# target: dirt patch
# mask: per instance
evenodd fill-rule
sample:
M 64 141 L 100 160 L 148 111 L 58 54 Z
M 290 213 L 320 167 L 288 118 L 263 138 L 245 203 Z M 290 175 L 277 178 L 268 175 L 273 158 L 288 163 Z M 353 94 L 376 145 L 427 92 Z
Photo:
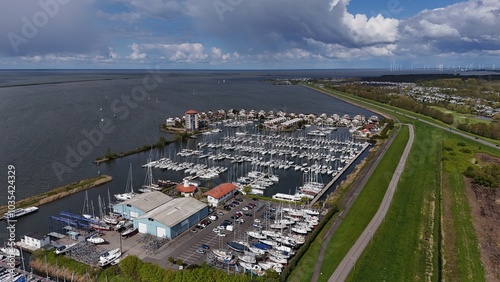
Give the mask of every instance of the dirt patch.
M 466 191 L 472 214 L 474 228 L 478 239 L 479 247 L 487 281 L 500 281 L 500 206 L 498 203 L 500 200 L 500 189 L 496 188 L 489 188 L 472 183 L 471 180 L 466 178 L 465 180 L 466 186 Z M 485 155 L 487 160 L 494 159 L 500 162 L 500 159 Z
M 477 153 L 475 156 L 475 158 L 479 159 L 481 162 L 485 163 L 489 163 L 496 164 L 500 165 L 500 158 L 496 157 L 483 153 Z
M 457 265 L 458 265 L 456 253 L 456 239 L 454 229 L 454 225 L 452 213 L 453 198 L 450 190 L 449 183 L 449 174 L 444 171 L 442 178 L 442 216 L 442 228 L 441 235 L 442 233 L 443 255 L 442 266 L 445 273 L 444 277 L 450 278 L 450 281 L 454 281 L 458 280 Z

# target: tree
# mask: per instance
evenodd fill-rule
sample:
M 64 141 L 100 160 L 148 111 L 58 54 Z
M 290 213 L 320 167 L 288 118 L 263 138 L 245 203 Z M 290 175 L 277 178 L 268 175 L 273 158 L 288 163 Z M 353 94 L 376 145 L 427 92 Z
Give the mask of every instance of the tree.
M 130 255 L 132 256 L 127 256 L 127 257 L 120 261 L 119 266 L 120 269 L 124 275 L 135 280 L 137 280 L 138 276 L 137 277 L 138 271 L 141 267 L 143 263 L 142 262 L 137 256 L 134 256 Z
M 243 193 L 248 194 L 252 191 L 252 187 L 249 185 L 245 185 L 243 188 Z

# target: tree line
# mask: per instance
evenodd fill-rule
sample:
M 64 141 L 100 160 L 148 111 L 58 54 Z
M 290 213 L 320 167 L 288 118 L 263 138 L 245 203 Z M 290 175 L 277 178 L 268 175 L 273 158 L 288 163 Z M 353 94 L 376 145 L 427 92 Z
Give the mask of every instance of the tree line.
M 446 113 L 440 110 L 419 102 L 408 96 L 404 96 L 394 93 L 390 93 L 391 90 L 377 87 L 355 84 L 348 84 L 344 85 L 329 85 L 330 88 L 347 93 L 350 93 L 360 97 L 379 102 L 427 116 L 431 117 L 451 126 L 454 122 L 454 116 L 450 113 Z M 491 123 L 465 123 L 459 122 L 457 125 L 457 129 L 484 137 L 499 140 L 500 138 L 500 120 L 494 118 Z

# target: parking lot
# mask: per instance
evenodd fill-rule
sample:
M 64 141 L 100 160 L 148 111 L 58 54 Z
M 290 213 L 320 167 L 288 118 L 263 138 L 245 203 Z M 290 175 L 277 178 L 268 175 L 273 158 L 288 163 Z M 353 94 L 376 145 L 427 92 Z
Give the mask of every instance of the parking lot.
M 192 227 L 192 228 L 170 242 L 155 255 L 149 259 L 144 259 L 147 261 L 154 261 L 163 266 L 172 266 L 168 261 L 169 256 L 176 260 L 180 259 L 186 264 L 200 264 L 204 261 L 207 254 L 212 248 L 227 248 L 227 242 L 234 240 L 245 240 L 246 231 L 253 229 L 252 224 L 255 218 L 260 218 L 266 204 L 266 201 L 255 201 L 249 198 L 239 196 L 243 201 L 229 210 L 225 210 L 220 208 L 214 211 L 211 215 L 217 215 L 217 219 L 209 222 L 204 228 L 198 227 Z M 247 212 L 238 218 L 230 218 L 245 207 L 251 203 L 255 208 L 248 208 Z M 219 226 L 225 221 L 234 227 L 233 231 L 229 231 Z M 220 232 L 226 236 L 219 236 Z M 202 248 L 204 244 L 206 249 Z
M 122 246 L 124 256 L 129 255 L 137 255 L 142 261 L 154 263 L 166 268 L 178 268 L 178 265 L 170 263 L 168 259 L 171 257 L 177 261 L 181 259 L 184 265 L 199 264 L 204 262 L 210 254 L 210 249 L 228 249 L 227 243 L 234 240 L 239 241 L 249 240 L 246 235 L 246 231 L 258 229 L 261 226 L 265 226 L 265 220 L 262 216 L 267 212 L 267 207 L 272 206 L 276 203 L 249 198 L 244 196 L 238 195 L 241 201 L 225 210 L 223 206 L 215 210 L 205 219 L 201 221 L 206 223 L 205 227 L 200 226 L 192 227 L 177 237 L 172 240 L 163 240 L 160 245 L 156 244 L 155 237 L 150 235 L 138 234 L 126 239 L 121 238 L 118 232 L 112 231 L 108 232 L 103 236 L 109 243 L 109 245 L 101 246 L 108 250 Z M 232 231 L 227 229 L 227 227 L 218 227 L 222 225 L 229 225 L 233 227 Z M 208 219 L 213 215 L 217 215 L 217 219 L 213 220 Z M 148 244 L 156 248 L 145 248 Z M 218 235 L 222 233 L 226 236 Z M 234 202 L 234 198 L 230 202 Z M 237 214 L 242 216 L 235 216 Z

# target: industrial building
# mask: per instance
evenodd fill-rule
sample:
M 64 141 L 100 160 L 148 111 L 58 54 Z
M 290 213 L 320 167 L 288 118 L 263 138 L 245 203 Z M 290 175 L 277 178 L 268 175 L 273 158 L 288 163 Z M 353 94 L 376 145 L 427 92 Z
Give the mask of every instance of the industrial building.
M 204 218 L 208 216 L 208 206 L 204 203 L 197 200 L 191 197 L 186 197 L 184 198 L 177 198 L 165 203 L 134 219 L 133 218 L 134 227 L 138 228 L 139 233 L 148 234 L 171 239 L 195 225 Z
M 124 201 L 113 206 L 113 212 L 118 214 L 122 217 L 126 219 L 131 219 L 136 218 L 166 203 L 172 200 L 173 198 L 163 193 L 156 191 L 152 191 L 152 192 L 135 195 L 132 199 Z

